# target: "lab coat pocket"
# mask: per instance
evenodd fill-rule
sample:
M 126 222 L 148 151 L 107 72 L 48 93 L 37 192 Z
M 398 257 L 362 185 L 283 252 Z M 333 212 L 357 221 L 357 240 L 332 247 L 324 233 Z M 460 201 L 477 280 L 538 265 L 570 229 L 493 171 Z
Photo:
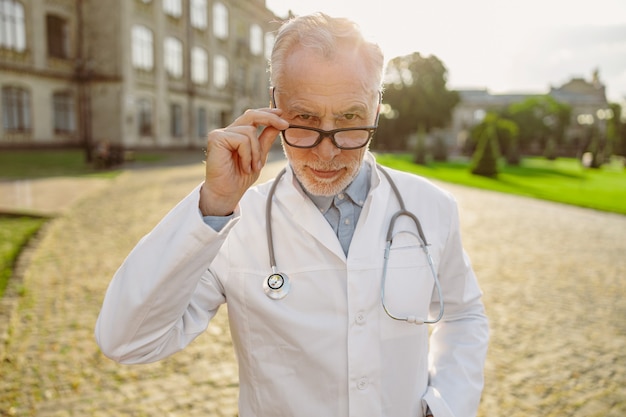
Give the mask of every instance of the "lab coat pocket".
M 403 318 L 411 316 L 423 319 L 427 317 L 434 285 L 434 281 L 427 257 L 423 250 L 419 239 L 411 233 L 399 233 L 394 236 L 390 249 L 384 285 L 384 298 L 385 306 L 392 315 Z

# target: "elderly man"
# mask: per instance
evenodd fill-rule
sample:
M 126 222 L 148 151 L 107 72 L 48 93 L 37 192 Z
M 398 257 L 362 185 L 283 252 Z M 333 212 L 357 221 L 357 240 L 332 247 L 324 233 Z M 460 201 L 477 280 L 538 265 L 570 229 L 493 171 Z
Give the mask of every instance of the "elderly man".
M 96 327 L 96 337 L 104 354 L 121 363 L 155 362 L 182 349 L 207 328 L 221 304 L 227 303 L 230 325 L 240 371 L 240 417 L 286 416 L 465 417 L 476 415 L 482 389 L 488 327 L 477 281 L 461 244 L 457 207 L 451 196 L 420 177 L 379 167 L 367 149 L 376 128 L 380 104 L 383 56 L 377 45 L 366 42 L 353 22 L 316 13 L 287 21 L 278 33 L 271 58 L 272 107 L 248 110 L 229 126 L 208 134 L 205 181 L 182 201 L 133 250 L 110 283 Z M 275 138 L 280 137 L 289 165 L 274 181 L 253 187 Z

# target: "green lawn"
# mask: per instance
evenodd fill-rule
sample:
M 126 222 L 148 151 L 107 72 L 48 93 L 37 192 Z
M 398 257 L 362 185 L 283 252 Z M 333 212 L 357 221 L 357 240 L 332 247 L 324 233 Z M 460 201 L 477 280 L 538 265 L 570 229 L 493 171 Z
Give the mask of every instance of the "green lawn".
M 120 168 L 98 170 L 86 163 L 83 151 L 78 149 L 62 150 L 5 150 L 0 150 L 0 180 L 27 179 L 60 176 L 95 176 L 111 178 L 122 172 Z M 0 212 L 0 297 L 2 297 L 8 281 L 12 274 L 15 262 L 21 250 L 44 223 L 48 219 L 26 216 L 4 215 Z M 154 153 L 138 153 L 135 157 L 135 161 L 148 163 L 163 160 L 166 154 Z
M 586 169 L 575 159 L 560 159 L 549 161 L 543 158 L 525 158 L 519 166 L 503 166 L 497 178 L 488 178 L 472 175 L 469 171 L 468 162 L 431 163 L 425 167 L 411 163 L 411 155 L 381 154 L 376 157 L 381 164 L 442 181 L 501 192 L 521 195 L 617 213 L 626 214 L 626 170 L 619 164 L 608 165 L 598 169 Z M 118 169 L 97 171 L 85 163 L 81 150 L 52 150 L 48 151 L 0 151 L 0 179 L 93 175 L 115 176 L 122 171 Z M 0 216 L 0 297 L 4 291 L 15 261 L 21 249 L 47 219 L 28 217 Z M 154 154 L 137 155 L 136 159 L 148 163 L 162 159 L 164 155 Z
M 61 176 L 85 176 L 114 177 L 120 173 L 121 169 L 116 167 L 111 169 L 100 170 L 86 163 L 84 152 L 79 149 L 55 149 L 51 150 L 0 150 L 0 179 L 14 179 L 37 178 Z M 145 153 L 136 153 L 135 160 L 141 162 L 153 162 L 163 159 L 165 154 Z
M 8 281 L 12 274 L 15 262 L 20 252 L 30 239 L 47 220 L 45 218 L 31 217 L 4 216 L 0 215 L 0 298 L 4 294 Z
M 626 214 L 626 171 L 621 164 L 616 162 L 598 169 L 584 168 L 577 159 L 562 158 L 552 161 L 541 158 L 524 158 L 519 166 L 502 166 L 498 178 L 489 178 L 473 175 L 469 172 L 468 162 L 462 161 L 442 163 L 431 163 L 425 166 L 415 164 L 411 162 L 411 155 L 403 154 L 381 154 L 376 157 L 379 163 L 390 167 L 447 182 L 489 190 L 526 196 L 622 214 Z

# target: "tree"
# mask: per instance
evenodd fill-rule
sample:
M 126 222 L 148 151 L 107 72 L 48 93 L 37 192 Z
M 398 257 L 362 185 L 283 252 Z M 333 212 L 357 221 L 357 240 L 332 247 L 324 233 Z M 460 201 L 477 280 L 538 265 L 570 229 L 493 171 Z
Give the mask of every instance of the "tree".
M 417 133 L 416 142 L 413 154 L 413 160 L 416 164 L 425 165 L 427 164 L 427 160 L 426 137 L 425 128 L 419 125 Z
M 428 134 L 432 129 L 444 127 L 450 122 L 453 108 L 459 101 L 459 96 L 457 92 L 448 90 L 446 86 L 447 80 L 447 70 L 441 61 L 435 56 L 424 57 L 415 51 L 413 54 L 394 58 L 388 63 L 386 75 L 384 101 L 389 105 L 391 110 L 397 117 L 385 120 L 386 130 L 402 137 L 404 148 L 410 135 L 418 132 L 418 145 L 420 133 Z M 420 151 L 420 147 L 416 146 L 416 152 Z
M 494 127 L 498 149 L 506 158 L 507 163 L 511 165 L 518 165 L 521 159 L 518 140 L 519 132 L 519 128 L 515 122 L 501 117 L 496 113 L 492 112 L 488 112 L 480 123 L 476 125 L 472 128 L 468 142 L 470 147 L 475 150 L 486 129 Z
M 510 165 L 519 165 L 521 158 L 519 143 L 519 127 L 515 122 L 505 119 L 499 118 L 496 123 L 496 127 L 498 142 L 506 158 L 506 162 Z
M 604 156 L 604 144 L 601 138 L 598 127 L 595 125 L 591 125 L 588 130 L 589 139 L 589 143 L 586 149 L 591 156 L 588 167 L 591 168 L 600 168 L 605 161 Z
M 609 103 L 610 110 L 609 117 L 607 121 L 607 140 L 610 147 L 611 154 L 626 156 L 626 133 L 626 124 L 624 124 L 621 117 L 622 113 L 622 108 L 620 104 L 616 103 Z
M 448 159 L 448 146 L 445 139 L 441 135 L 437 135 L 434 139 L 432 150 L 432 156 L 434 161 L 441 162 L 446 162 Z
M 520 147 L 525 150 L 529 150 L 533 145 L 537 146 L 540 152 L 546 153 L 546 149 L 552 146 L 556 149 L 563 144 L 566 129 L 570 123 L 571 115 L 571 106 L 560 102 L 548 95 L 537 96 L 531 97 L 521 102 L 511 104 L 502 115 L 504 117 L 513 121 L 519 126 L 519 133 Z

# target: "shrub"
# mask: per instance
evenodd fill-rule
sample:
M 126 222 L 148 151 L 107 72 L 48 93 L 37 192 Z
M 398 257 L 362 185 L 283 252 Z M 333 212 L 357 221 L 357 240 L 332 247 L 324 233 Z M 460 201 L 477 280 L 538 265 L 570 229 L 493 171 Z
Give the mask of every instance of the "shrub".
M 489 177 L 495 177 L 498 173 L 498 167 L 499 151 L 497 143 L 497 137 L 494 125 L 488 125 L 483 130 L 479 139 L 478 146 L 474 153 L 470 167 L 470 169 L 473 174 Z
M 424 165 L 427 163 L 427 153 L 425 136 L 425 132 L 423 128 L 420 128 L 417 133 L 417 138 L 413 158 L 413 162 L 417 164 Z

